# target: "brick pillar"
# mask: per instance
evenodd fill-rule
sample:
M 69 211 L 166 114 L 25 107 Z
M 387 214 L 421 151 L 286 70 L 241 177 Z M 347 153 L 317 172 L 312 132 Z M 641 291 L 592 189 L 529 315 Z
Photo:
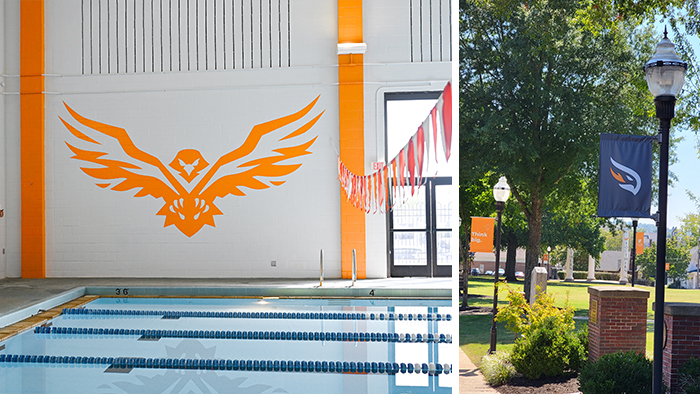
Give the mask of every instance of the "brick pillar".
M 692 357 L 696 358 L 700 357 L 700 304 L 694 303 L 664 303 L 664 320 L 666 328 L 666 345 L 663 352 L 663 369 L 664 383 L 670 388 L 672 393 L 678 392 L 678 371 L 686 361 Z
M 620 351 L 634 350 L 640 352 L 645 352 L 646 346 L 646 330 L 648 291 L 637 288 L 612 286 L 588 287 L 589 299 L 589 361 L 593 362 L 603 355 Z

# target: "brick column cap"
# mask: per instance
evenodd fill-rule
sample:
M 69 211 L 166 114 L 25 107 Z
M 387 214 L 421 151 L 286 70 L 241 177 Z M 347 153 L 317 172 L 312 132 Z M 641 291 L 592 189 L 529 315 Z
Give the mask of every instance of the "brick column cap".
M 614 286 L 593 286 L 588 288 L 588 294 L 602 298 L 633 298 L 648 299 L 650 295 L 649 291 L 637 288 Z
M 664 315 L 685 316 L 700 316 L 700 303 L 664 303 Z M 656 311 L 655 310 L 655 301 L 652 305 L 652 310 Z

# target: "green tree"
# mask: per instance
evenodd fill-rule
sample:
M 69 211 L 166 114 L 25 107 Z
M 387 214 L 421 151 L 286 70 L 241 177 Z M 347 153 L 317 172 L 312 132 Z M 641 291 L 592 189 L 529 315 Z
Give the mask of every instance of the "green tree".
M 691 192 L 687 190 L 686 192 L 689 198 L 696 206 L 696 212 L 691 213 L 687 213 L 682 217 L 680 217 L 681 223 L 680 236 L 683 242 L 691 247 L 699 244 L 700 236 L 700 199 Z
M 603 235 L 605 239 L 605 250 L 618 251 L 622 251 L 622 236 L 620 231 L 604 231 Z
M 700 131 L 700 96 L 697 92 L 700 88 L 700 70 L 698 66 L 698 60 L 690 38 L 700 36 L 700 4 L 698 0 L 595 0 L 588 3 L 587 8 L 582 17 L 592 29 L 614 28 L 616 24 L 622 21 L 640 24 L 646 22 L 651 23 L 656 21 L 661 22 L 668 26 L 670 35 L 680 57 L 689 64 L 683 91 L 677 96 L 675 124 L 692 130 L 696 133 Z M 639 104 L 643 106 L 650 105 L 648 101 L 643 101 Z
M 587 266 L 587 256 L 591 255 L 597 258 L 604 249 L 605 239 L 601 232 L 601 227 L 608 222 L 604 219 L 596 217 L 597 203 L 597 196 L 581 194 L 562 199 L 558 199 L 555 192 L 543 212 L 543 221 L 542 244 L 549 246 L 563 246 L 573 248 L 579 254 L 583 255 Z M 591 191 L 589 187 L 582 187 L 582 191 Z
M 530 275 L 539 258 L 543 229 L 543 215 L 548 207 L 554 212 L 567 200 L 596 195 L 598 135 L 604 132 L 639 134 L 653 133 L 651 115 L 647 112 L 654 104 L 644 83 L 641 66 L 651 55 L 656 43 L 649 28 L 637 29 L 635 23 L 618 22 L 613 29 L 592 30 L 581 16 L 587 9 L 586 3 L 573 0 L 556 1 L 476 0 L 460 2 L 460 143 L 470 148 L 460 152 L 460 163 L 479 173 L 493 173 L 506 175 L 514 198 L 525 216 L 528 226 L 525 290 L 529 298 Z M 640 108 L 643 99 L 650 103 Z
M 668 278 L 677 281 L 687 278 L 687 269 L 689 265 L 690 259 L 689 247 L 683 245 L 675 239 L 667 239 L 666 261 L 669 265 L 669 269 L 667 273 Z M 644 252 L 636 258 L 636 264 L 645 277 L 656 279 L 656 247 L 654 243 L 652 246 L 644 249 Z

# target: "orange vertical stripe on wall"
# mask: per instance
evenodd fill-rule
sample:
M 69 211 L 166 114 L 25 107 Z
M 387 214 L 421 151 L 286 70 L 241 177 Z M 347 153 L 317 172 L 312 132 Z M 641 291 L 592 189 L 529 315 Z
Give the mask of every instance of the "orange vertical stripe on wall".
M 45 263 L 46 259 L 45 238 L 45 183 L 44 116 L 45 112 L 44 91 L 45 42 L 44 37 L 44 0 L 20 0 L 20 18 L 20 102 L 21 116 L 20 121 L 21 145 L 21 278 L 42 278 L 46 276 Z
M 338 56 L 339 71 L 339 145 L 341 158 L 351 172 L 358 174 L 364 174 L 364 99 L 363 54 L 347 54 Z M 352 250 L 356 249 L 357 267 L 357 279 L 366 279 L 366 258 L 365 213 L 361 210 L 356 208 L 348 201 L 344 191 L 341 191 L 341 278 L 352 278 Z M 363 43 L 362 0 L 338 0 L 338 43 Z

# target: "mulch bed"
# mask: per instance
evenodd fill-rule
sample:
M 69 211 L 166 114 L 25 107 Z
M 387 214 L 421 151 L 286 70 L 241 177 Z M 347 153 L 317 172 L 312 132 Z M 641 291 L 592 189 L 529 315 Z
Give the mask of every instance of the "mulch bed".
M 507 385 L 503 385 L 495 388 L 499 393 L 508 394 L 566 394 L 579 393 L 578 375 L 569 376 L 550 378 L 544 378 L 537 380 L 531 380 L 521 377 L 517 377 L 510 381 Z
M 487 314 L 492 314 L 493 308 L 491 307 L 477 307 L 473 306 L 475 307 L 460 307 L 460 315 L 466 315 Z

